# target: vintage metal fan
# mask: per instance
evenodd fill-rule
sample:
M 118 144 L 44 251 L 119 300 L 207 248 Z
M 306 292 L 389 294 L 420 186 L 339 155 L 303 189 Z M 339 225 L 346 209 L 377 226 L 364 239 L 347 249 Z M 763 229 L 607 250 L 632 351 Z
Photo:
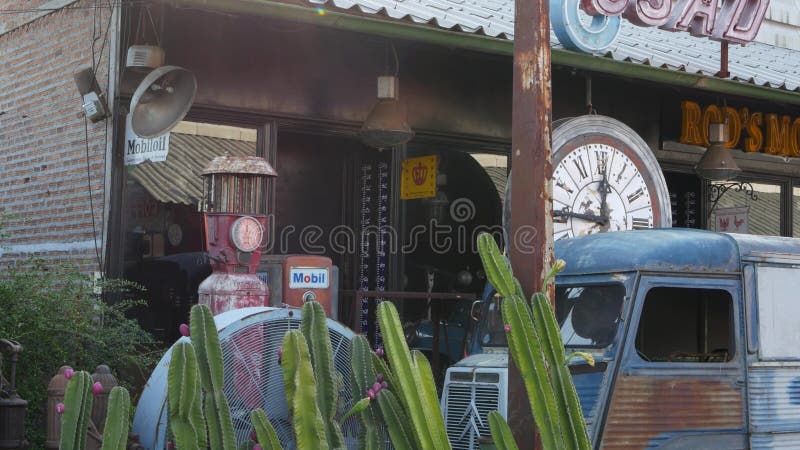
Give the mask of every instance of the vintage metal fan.
M 224 390 L 229 403 L 238 445 L 248 440 L 252 429 L 249 416 L 251 410 L 258 407 L 264 409 L 284 448 L 294 448 L 294 439 L 284 391 L 284 384 L 277 354 L 287 331 L 300 328 L 301 313 L 299 309 L 253 307 L 229 311 L 215 317 L 223 354 L 224 376 Z M 167 377 L 171 354 L 171 348 L 163 357 L 153 372 L 145 387 L 136 410 L 132 431 L 139 434 L 141 444 L 147 449 L 165 449 L 167 445 L 168 427 Z M 330 334 L 335 368 L 340 376 L 337 381 L 340 401 L 339 415 L 347 411 L 353 403 L 351 388 L 350 350 L 354 332 L 329 318 L 327 323 Z M 357 448 L 358 423 L 351 417 L 342 428 L 349 448 Z

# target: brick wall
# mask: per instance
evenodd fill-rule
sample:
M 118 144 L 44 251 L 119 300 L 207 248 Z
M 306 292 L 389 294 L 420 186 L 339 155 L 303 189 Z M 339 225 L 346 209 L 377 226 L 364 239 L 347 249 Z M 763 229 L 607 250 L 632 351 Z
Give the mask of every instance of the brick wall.
M 76 264 L 84 271 L 98 270 L 95 243 L 102 248 L 106 132 L 111 133 L 110 120 L 88 125 L 89 170 L 87 174 L 87 150 L 80 98 L 73 80 L 73 72 L 92 64 L 92 43 L 98 58 L 110 15 L 109 8 L 94 9 L 94 0 L 68 4 L 64 8 L 36 18 L 37 13 L 25 13 L 31 22 L 0 34 L 0 214 L 11 214 L 2 227 L 8 235 L 0 245 L 0 268 L 12 262 L 34 256 L 51 261 L 63 261 Z M 54 1 L 0 1 L 0 10 L 54 6 Z M 106 92 L 109 57 L 112 42 L 105 45 L 98 71 L 98 82 Z M 2 13 L 0 20 L 7 25 L 10 17 L 19 22 L 19 14 Z M 95 227 L 90 212 L 90 192 L 94 205 Z

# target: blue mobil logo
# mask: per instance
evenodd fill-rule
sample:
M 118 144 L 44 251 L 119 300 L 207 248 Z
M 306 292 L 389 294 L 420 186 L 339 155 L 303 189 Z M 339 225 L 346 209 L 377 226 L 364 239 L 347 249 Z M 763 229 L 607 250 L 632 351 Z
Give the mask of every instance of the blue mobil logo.
M 291 267 L 289 275 L 289 289 L 301 289 L 314 288 L 321 289 L 328 288 L 330 283 L 329 276 L 329 272 L 327 268 L 299 268 Z

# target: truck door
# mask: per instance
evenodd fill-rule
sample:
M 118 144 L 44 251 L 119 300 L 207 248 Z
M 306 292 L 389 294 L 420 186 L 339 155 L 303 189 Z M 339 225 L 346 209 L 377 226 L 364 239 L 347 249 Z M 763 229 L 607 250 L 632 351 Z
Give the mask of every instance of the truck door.
M 625 340 L 621 363 L 614 385 L 601 439 L 601 448 L 632 448 L 731 449 L 746 448 L 746 428 L 741 316 L 741 291 L 738 279 L 688 278 L 644 276 L 640 282 Z

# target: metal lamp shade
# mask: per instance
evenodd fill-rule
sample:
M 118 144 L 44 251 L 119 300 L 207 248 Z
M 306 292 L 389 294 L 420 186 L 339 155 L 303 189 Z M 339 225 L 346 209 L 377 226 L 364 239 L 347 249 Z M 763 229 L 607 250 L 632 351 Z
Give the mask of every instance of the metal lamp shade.
M 716 181 L 726 181 L 736 178 L 742 171 L 738 166 L 735 161 L 730 150 L 721 143 L 713 143 L 707 150 L 695 168 L 696 173 L 707 180 Z
M 362 126 L 359 134 L 363 143 L 371 147 L 378 148 L 384 148 L 404 144 L 413 138 L 414 132 L 407 123 L 405 110 L 397 99 L 380 99 L 378 103 L 375 105 Z

